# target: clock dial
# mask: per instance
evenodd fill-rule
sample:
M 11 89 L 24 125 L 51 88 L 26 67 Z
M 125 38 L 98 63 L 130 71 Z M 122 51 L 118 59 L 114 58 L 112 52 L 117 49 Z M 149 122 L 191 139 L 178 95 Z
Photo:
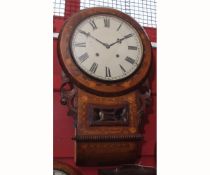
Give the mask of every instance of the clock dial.
M 100 15 L 95 15 L 87 18 L 80 23 L 75 29 L 70 44 L 70 48 L 72 52 L 74 60 L 79 68 L 90 76 L 101 80 L 110 81 L 114 81 L 123 79 L 127 77 L 133 73 L 138 68 L 142 61 L 143 49 L 142 42 L 137 31 L 129 23 L 122 19 L 118 17 L 111 15 L 105 14 Z
M 68 174 L 62 171 L 58 170 L 53 170 L 53 175 L 68 175 Z

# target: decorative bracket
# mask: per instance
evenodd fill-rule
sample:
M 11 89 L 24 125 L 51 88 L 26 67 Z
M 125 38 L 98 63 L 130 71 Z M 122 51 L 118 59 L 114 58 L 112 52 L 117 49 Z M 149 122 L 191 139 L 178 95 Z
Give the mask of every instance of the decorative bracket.
M 67 114 L 69 115 L 67 116 L 73 116 L 75 120 L 76 123 L 77 111 L 77 88 L 75 87 L 72 88 L 72 86 L 69 78 L 63 73 L 63 82 L 60 88 L 61 101 L 60 99 L 60 101 L 62 105 L 67 105 L 69 110 Z
M 151 104 L 151 90 L 149 84 L 149 80 L 147 79 L 141 87 L 140 90 L 138 101 L 139 108 L 138 112 L 139 120 L 139 125 L 142 124 L 142 119 L 145 115 L 147 111 L 147 109 Z

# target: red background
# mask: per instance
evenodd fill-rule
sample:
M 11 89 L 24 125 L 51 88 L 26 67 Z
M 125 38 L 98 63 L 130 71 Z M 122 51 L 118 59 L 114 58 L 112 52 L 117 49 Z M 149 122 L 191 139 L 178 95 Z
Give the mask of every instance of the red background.
M 58 62 L 57 51 L 57 38 L 53 38 L 53 65 L 54 63 L 53 70 L 53 97 L 54 95 L 53 101 L 54 125 L 53 138 L 54 136 L 53 144 L 54 150 L 53 154 L 54 160 L 58 160 L 69 164 L 75 166 L 73 159 L 74 152 L 73 143 L 71 139 L 74 133 L 73 119 L 67 115 L 67 107 L 60 105 L 60 96 L 59 89 L 61 85 L 61 68 Z M 148 120 L 144 127 L 144 141 L 143 146 L 141 152 L 141 157 L 139 161 L 141 164 L 146 165 L 156 166 L 155 156 L 156 152 L 155 153 L 156 139 L 156 68 L 156 48 L 153 48 L 153 65 L 154 71 L 153 76 L 151 80 L 152 96 L 152 105 L 149 111 Z M 65 19 L 69 17 L 73 13 L 79 10 L 79 0 L 74 1 L 73 5 L 71 0 L 66 0 L 65 16 L 61 17 L 53 16 L 53 32 L 60 32 L 61 28 L 64 23 Z M 76 167 L 85 175 L 96 175 L 98 167 Z M 151 41 L 152 42 L 156 42 L 156 28 L 148 28 L 144 27 Z

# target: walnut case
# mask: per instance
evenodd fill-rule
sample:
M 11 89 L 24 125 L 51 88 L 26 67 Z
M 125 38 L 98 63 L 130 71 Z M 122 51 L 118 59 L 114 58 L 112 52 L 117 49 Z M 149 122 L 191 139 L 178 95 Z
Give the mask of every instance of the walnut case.
M 148 73 L 150 69 L 151 61 L 151 44 L 146 34 L 141 26 L 131 17 L 119 11 L 109 8 L 90 8 L 81 11 L 75 14 L 68 19 L 64 25 L 59 37 L 58 47 L 59 59 L 60 63 L 65 74 L 64 78 L 64 82 L 61 88 L 61 102 L 68 106 L 69 110 L 68 114 L 75 117 L 75 137 L 73 138 L 75 141 L 75 161 L 77 165 L 87 166 L 110 165 L 133 163 L 137 161 L 139 157 L 140 145 L 142 138 L 140 131 L 141 117 L 144 112 L 150 97 L 150 93 L 148 77 Z M 70 49 L 69 48 L 69 42 L 76 27 L 81 21 L 90 16 L 98 14 L 110 14 L 122 18 L 132 25 L 138 32 L 143 44 L 143 56 L 141 64 L 133 74 L 127 78 L 116 82 L 106 82 L 95 79 L 89 76 L 79 69 L 79 68 L 75 63 Z M 65 85 L 73 84 L 73 88 L 66 90 Z

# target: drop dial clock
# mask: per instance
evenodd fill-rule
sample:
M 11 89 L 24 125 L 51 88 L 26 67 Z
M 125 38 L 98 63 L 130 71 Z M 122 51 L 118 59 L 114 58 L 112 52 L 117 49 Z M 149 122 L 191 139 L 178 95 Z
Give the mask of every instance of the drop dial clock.
M 85 166 L 90 165 L 109 165 L 131 163 L 135 162 L 139 157 L 140 144 L 142 137 L 139 126 L 141 122 L 141 115 L 145 109 L 146 103 L 149 96 L 144 94 L 149 88 L 148 73 L 150 69 L 151 61 L 151 44 L 146 34 L 141 26 L 131 17 L 119 11 L 109 8 L 100 8 L 99 7 L 81 10 L 70 17 L 65 23 L 59 36 L 58 49 L 60 64 L 66 76 L 63 84 L 61 88 L 61 94 L 62 104 L 66 104 L 69 110 L 68 114 L 75 117 L 75 137 L 73 137 L 74 142 L 75 160 L 76 164 Z M 65 90 L 65 85 L 74 84 L 73 89 Z
M 76 28 L 73 34 L 72 39 L 70 43 L 70 48 L 73 54 L 74 60 L 80 69 L 90 76 L 96 78 L 100 80 L 109 81 L 114 81 L 123 79 L 131 75 L 138 68 L 142 60 L 143 48 L 141 39 L 138 34 L 135 28 L 127 22 L 121 18 L 117 17 L 113 15 L 104 14 L 100 14 L 89 17 L 80 23 Z

